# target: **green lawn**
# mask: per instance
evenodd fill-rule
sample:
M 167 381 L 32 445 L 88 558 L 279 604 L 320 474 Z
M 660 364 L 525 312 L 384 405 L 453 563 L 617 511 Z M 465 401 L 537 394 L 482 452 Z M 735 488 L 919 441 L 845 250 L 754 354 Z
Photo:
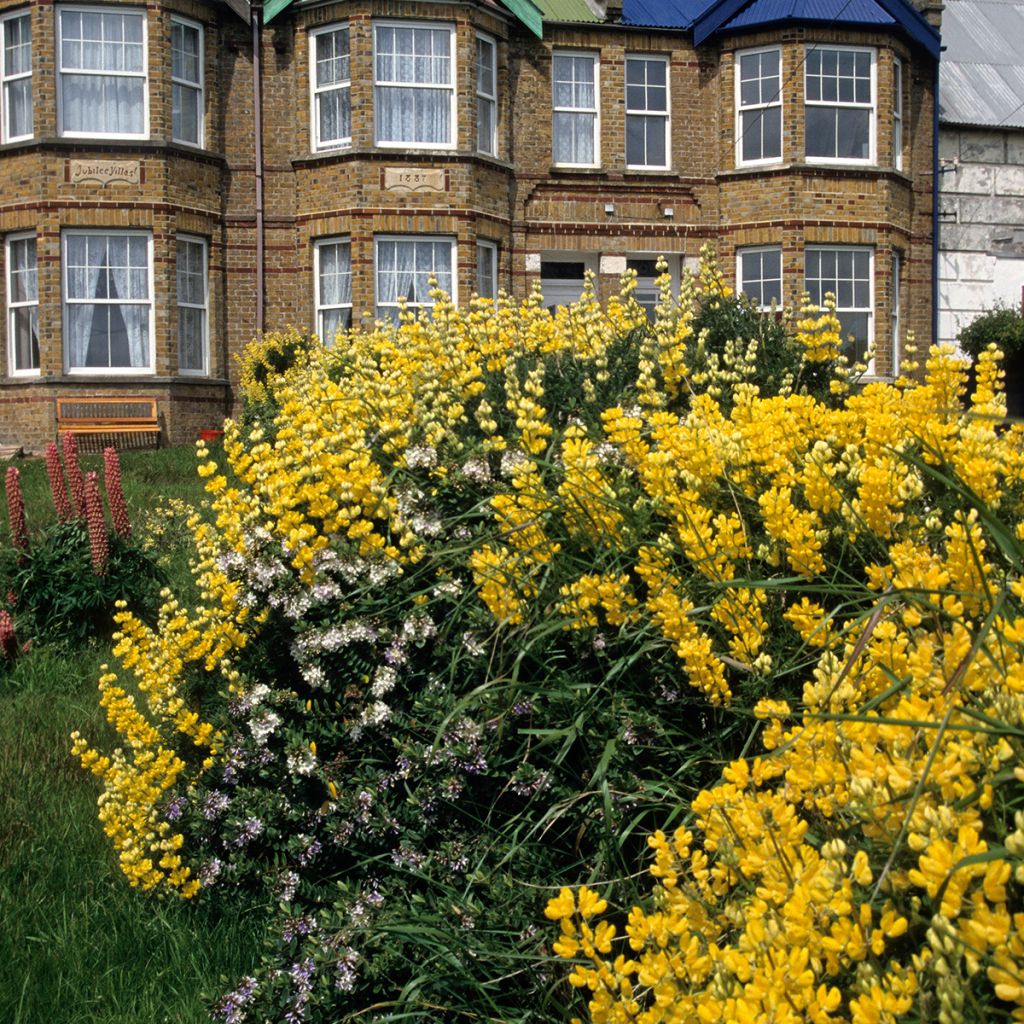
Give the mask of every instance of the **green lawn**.
M 156 1024 L 203 1021 L 211 999 L 224 987 L 221 982 L 249 971 L 259 952 L 250 917 L 237 905 L 227 914 L 203 906 L 153 899 L 128 888 L 95 815 L 98 781 L 84 773 L 69 755 L 69 733 L 76 728 L 92 738 L 108 735 L 95 690 L 100 664 L 110 656 L 106 645 L 98 642 L 74 648 L 34 647 L 11 668 L 0 670 L 0 1020 L 7 1024 Z M 190 448 L 123 455 L 124 487 L 136 524 L 145 512 L 172 497 L 197 505 L 203 495 Z M 43 460 L 19 461 L 31 530 L 54 518 Z M 168 577 L 178 583 L 187 578 L 187 549 L 166 547 Z M 99 457 L 85 457 L 85 469 L 99 467 Z M 0 540 L 7 544 L 6 514 Z

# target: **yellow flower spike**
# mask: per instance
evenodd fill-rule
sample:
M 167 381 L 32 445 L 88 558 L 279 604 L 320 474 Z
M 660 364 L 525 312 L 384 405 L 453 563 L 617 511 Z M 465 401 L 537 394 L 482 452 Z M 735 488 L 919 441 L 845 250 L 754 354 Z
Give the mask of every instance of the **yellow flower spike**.
M 575 913 L 576 907 L 575 898 L 572 890 L 564 886 L 560 891 L 558 896 L 551 899 L 545 907 L 545 916 L 551 920 L 559 920 L 570 917 Z
M 577 907 L 579 915 L 585 920 L 602 913 L 607 909 L 607 901 L 584 885 L 579 890 Z

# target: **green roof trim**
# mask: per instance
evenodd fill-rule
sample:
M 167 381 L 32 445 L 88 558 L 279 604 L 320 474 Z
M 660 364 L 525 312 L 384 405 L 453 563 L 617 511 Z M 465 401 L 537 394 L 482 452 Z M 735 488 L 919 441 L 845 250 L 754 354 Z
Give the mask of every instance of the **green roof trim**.
M 539 38 L 543 38 L 543 12 L 532 0 L 501 0 L 502 4 L 528 29 Z
M 264 3 L 263 10 L 263 24 L 268 24 L 278 15 L 290 6 L 295 0 L 268 0 Z
M 545 21 L 558 22 L 601 23 L 604 19 L 596 14 L 586 0 L 537 0 L 537 5 L 540 9 Z
M 543 38 L 543 21 L 545 17 L 554 20 L 596 20 L 583 0 L 557 0 L 553 3 L 548 0 L 542 0 L 542 7 L 529 0 L 501 0 L 502 4 L 528 29 L 539 38 Z M 295 0 L 266 0 L 263 7 L 263 24 L 268 24 L 295 2 Z M 562 12 L 571 10 L 572 14 L 567 16 Z M 580 17 L 578 12 L 585 12 L 586 16 Z M 557 10 L 557 14 L 551 13 L 548 9 Z

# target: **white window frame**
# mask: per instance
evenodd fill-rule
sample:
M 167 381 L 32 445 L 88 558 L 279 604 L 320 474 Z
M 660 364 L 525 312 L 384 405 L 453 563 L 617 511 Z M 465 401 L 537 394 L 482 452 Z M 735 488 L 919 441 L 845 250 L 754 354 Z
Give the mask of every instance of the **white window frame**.
M 897 57 L 893 59 L 893 167 L 899 171 L 903 171 L 903 80 L 903 61 Z
M 325 346 L 333 347 L 334 337 L 327 338 L 325 328 L 324 315 L 327 310 L 348 310 L 349 325 L 351 326 L 353 305 L 351 296 L 352 256 L 351 239 L 347 236 L 332 236 L 314 240 L 314 292 L 315 318 L 317 335 Z M 323 303 L 321 272 L 321 251 L 325 246 L 347 245 L 349 249 L 350 298 L 348 303 Z
M 671 168 L 671 83 L 669 58 L 663 56 L 641 53 L 627 53 L 625 57 L 624 72 L 626 76 L 626 101 L 625 105 L 626 129 L 625 147 L 626 151 L 626 167 L 631 170 L 665 170 Z M 642 61 L 648 63 L 659 63 L 665 67 L 665 111 L 654 111 L 647 109 L 630 109 L 629 105 L 628 68 L 630 61 Z M 660 117 L 663 121 L 665 160 L 662 164 L 631 164 L 628 160 L 628 125 L 631 117 L 654 118 Z
M 129 139 L 148 139 L 150 131 L 149 87 L 148 17 L 146 8 L 105 6 L 89 7 L 61 4 L 56 7 L 57 33 L 56 47 L 58 136 L 71 138 Z M 139 72 L 94 71 L 78 69 L 64 69 L 62 64 L 63 42 L 63 21 L 62 14 L 66 12 L 109 14 L 140 17 L 142 26 L 142 60 L 143 70 Z M 143 84 L 143 130 L 139 133 L 90 132 L 70 131 L 65 128 L 64 123 L 62 78 L 65 74 L 92 75 L 99 77 L 124 77 L 141 79 Z
M 777 46 L 769 46 L 743 50 L 736 53 L 734 67 L 735 153 L 736 166 L 753 166 L 779 163 L 783 156 L 785 114 L 782 99 L 783 66 L 781 48 Z M 778 60 L 778 88 L 773 99 L 766 102 L 745 105 L 742 101 L 742 62 L 744 57 L 759 55 L 765 53 L 776 53 Z M 779 111 L 779 152 L 777 156 L 763 156 L 752 159 L 743 159 L 743 145 L 745 134 L 743 126 L 743 115 L 750 112 L 759 113 L 762 121 L 768 111 L 776 109 Z
M 351 147 L 351 34 L 349 24 L 345 22 L 317 28 L 309 32 L 309 74 L 310 96 L 310 134 L 312 151 L 321 151 Z M 319 37 L 332 34 L 343 30 L 348 36 L 349 44 L 349 77 L 347 81 L 321 86 L 317 84 L 317 41 Z M 345 91 L 349 92 L 350 101 L 349 112 L 349 135 L 329 140 L 320 139 L 320 97 L 328 93 Z
M 828 290 L 836 294 L 836 314 L 841 317 L 843 313 L 867 314 L 867 349 L 873 349 L 875 344 L 876 316 L 876 301 L 874 277 L 875 271 L 875 249 L 870 246 L 816 244 L 805 246 L 804 279 L 804 288 L 809 292 L 806 260 L 807 254 L 812 252 L 857 253 L 866 253 L 868 257 L 867 283 L 868 287 L 868 306 L 844 306 L 839 304 L 840 297 L 836 289 L 830 288 L 822 290 L 821 299 Z M 873 358 L 867 365 L 867 375 L 873 375 L 875 371 Z M 840 350 L 846 350 L 847 338 L 845 334 L 840 337 Z
M 0 139 L 4 142 L 14 142 L 32 138 L 34 134 L 34 118 L 32 72 L 33 57 L 32 48 L 33 44 L 31 16 L 30 11 L 23 9 L 0 18 L 0 83 L 2 87 L 2 110 Z M 29 70 L 25 72 L 9 73 L 7 68 L 6 55 L 7 32 L 11 24 L 22 19 L 28 24 L 30 56 Z M 29 90 L 30 104 L 30 129 L 27 133 L 16 135 L 10 134 L 10 104 L 9 100 L 11 83 L 26 80 L 30 82 Z
M 476 81 L 477 115 L 477 128 L 476 151 L 491 156 L 497 156 L 497 121 L 498 115 L 497 92 L 497 57 L 498 53 L 496 40 L 491 36 L 481 33 L 476 33 L 477 50 Z M 490 93 L 481 88 L 481 70 L 480 51 L 482 46 L 489 46 L 492 52 Z M 491 127 L 490 136 L 485 145 L 481 145 L 480 130 L 481 119 L 480 114 L 481 108 L 490 105 L 491 115 Z
M 148 230 L 97 227 L 64 229 L 61 235 L 61 297 L 63 336 L 65 340 L 63 355 L 64 371 L 69 375 L 98 376 L 140 376 L 155 373 L 155 347 L 154 343 L 155 325 L 153 232 Z M 68 266 L 67 243 L 69 238 L 76 235 L 142 236 L 147 240 L 148 286 L 149 299 L 145 301 L 112 299 L 68 300 Z M 66 341 L 70 336 L 68 311 L 71 304 L 122 305 L 149 305 L 148 362 L 147 366 L 127 367 L 71 367 Z
M 205 39 L 203 26 L 199 23 L 174 14 L 171 18 L 172 46 L 171 76 L 172 86 L 172 141 L 202 149 L 205 141 Z M 173 74 L 173 30 L 176 25 L 197 32 L 198 56 L 198 81 L 191 81 L 177 77 Z M 183 138 L 175 133 L 173 114 L 173 92 L 175 86 L 198 94 L 197 107 L 197 131 L 198 137 L 195 141 Z
M 476 292 L 478 296 L 496 301 L 498 297 L 498 244 L 492 240 L 477 239 L 476 246 Z M 493 287 L 493 295 L 483 295 L 480 267 L 486 263 Z
M 544 289 L 544 265 L 555 263 L 583 263 L 584 277 L 580 279 L 579 292 L 567 285 L 560 283 L 548 286 L 548 291 L 554 290 L 558 295 L 554 300 L 545 292 L 544 297 L 544 307 L 552 311 L 555 307 L 568 305 L 579 300 L 583 290 L 586 271 L 592 271 L 595 276 L 595 284 L 599 269 L 600 261 L 598 253 L 557 251 L 541 253 L 539 271 L 542 293 Z M 570 279 L 548 279 L 560 281 Z
M 454 25 L 442 22 L 383 19 L 374 19 L 373 24 L 374 139 L 376 147 L 421 150 L 454 150 L 457 145 L 458 134 L 457 111 L 458 80 L 457 67 L 457 39 Z M 387 27 L 449 32 L 449 52 L 450 80 L 448 84 L 422 83 L 395 81 L 381 81 L 377 80 L 378 29 Z M 449 140 L 445 142 L 395 141 L 381 139 L 378 94 L 378 88 L 425 89 L 436 90 L 447 89 L 449 93 Z
M 13 262 L 10 254 L 13 244 L 30 240 L 37 246 L 36 232 L 23 232 L 8 235 L 5 241 L 6 291 L 7 305 L 8 375 L 12 377 L 38 377 L 41 371 L 39 365 L 27 368 L 17 368 L 14 322 L 16 310 L 35 309 L 36 338 L 38 343 L 38 251 L 36 247 L 36 299 L 15 301 L 12 277 Z
M 904 256 L 902 250 L 894 249 L 892 255 L 891 294 L 891 309 L 890 313 L 892 324 L 891 342 L 892 346 L 890 362 L 892 377 L 897 377 L 901 371 L 901 349 L 902 317 L 901 300 L 902 272 Z
M 176 281 L 177 273 L 178 244 L 200 245 L 202 255 L 202 270 L 203 300 L 201 304 L 192 303 L 183 301 L 180 290 L 176 284 L 176 310 L 186 309 L 197 310 L 201 313 L 201 329 L 200 348 L 202 359 L 202 368 L 183 368 L 181 358 L 181 328 L 180 311 L 178 315 L 177 352 L 178 374 L 188 376 L 208 376 L 210 371 L 209 348 L 209 277 L 208 242 L 204 237 L 185 234 L 176 234 Z
M 670 276 L 673 295 L 677 295 L 680 281 L 680 255 L 661 252 L 630 252 L 625 256 L 627 270 L 631 265 L 641 261 L 657 263 L 662 258 L 666 264 L 666 271 Z M 658 276 L 657 272 L 652 276 L 639 274 L 639 268 L 631 267 L 638 271 L 637 286 L 634 296 L 640 304 L 648 313 L 649 319 L 653 320 L 656 306 L 660 299 L 660 294 L 656 286 Z M 650 296 L 647 302 L 642 301 L 642 295 L 646 292 Z
M 552 50 L 551 88 L 552 92 L 552 162 L 555 167 L 601 167 L 601 111 L 600 66 L 599 54 L 591 51 L 564 49 Z M 559 57 L 576 59 L 585 58 L 590 60 L 593 66 L 594 104 L 592 108 L 559 107 L 555 105 L 555 65 Z M 589 163 L 578 163 L 560 162 L 554 159 L 555 153 L 555 116 L 560 113 L 567 114 L 587 114 L 593 116 L 593 161 Z
M 877 73 L 877 49 L 870 47 L 849 46 L 828 44 L 807 44 L 805 51 L 804 80 L 804 128 L 805 140 L 804 151 L 805 159 L 808 163 L 842 165 L 874 165 L 877 161 L 877 130 L 878 108 Z M 870 59 L 870 99 L 869 103 L 814 100 L 808 100 L 807 95 L 808 66 L 805 55 L 813 51 L 818 53 L 831 52 L 867 53 Z M 827 156 L 812 156 L 807 153 L 807 112 L 810 107 L 865 110 L 868 112 L 869 153 L 866 158 Z
M 747 277 L 744 257 L 768 253 L 777 254 L 779 259 L 779 287 L 778 306 L 781 307 L 783 298 L 783 287 L 784 275 L 782 261 L 782 247 L 775 245 L 740 247 L 736 252 L 736 264 L 737 290 L 743 294 L 751 296 L 747 289 L 748 283 L 758 282 L 758 291 L 763 297 L 764 281 L 773 279 L 764 277 L 762 260 L 759 265 L 761 272 L 761 277 Z M 771 310 L 771 304 L 762 302 L 756 303 L 756 308 L 762 312 Z
M 387 234 L 374 237 L 374 273 L 375 315 L 376 319 L 385 321 L 391 318 L 382 316 L 382 309 L 386 308 L 395 310 L 394 322 L 397 322 L 397 315 L 400 307 L 398 301 L 384 303 L 380 302 L 380 260 L 379 255 L 381 243 L 410 243 L 421 242 L 444 243 L 449 246 L 451 289 L 450 298 L 453 304 L 458 305 L 458 296 L 457 251 L 456 240 L 453 236 L 421 234 L 404 235 Z M 408 303 L 406 308 L 411 311 L 432 310 L 433 302 L 428 298 L 425 302 Z

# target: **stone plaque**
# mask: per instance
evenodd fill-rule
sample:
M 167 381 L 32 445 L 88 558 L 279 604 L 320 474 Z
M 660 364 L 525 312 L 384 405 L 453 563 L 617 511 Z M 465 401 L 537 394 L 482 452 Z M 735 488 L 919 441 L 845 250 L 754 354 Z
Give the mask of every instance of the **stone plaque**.
M 527 253 L 525 256 L 525 270 L 530 273 L 539 273 L 541 270 L 541 253 Z
M 446 192 L 445 172 L 442 168 L 430 169 L 384 168 L 384 189 L 391 191 L 424 192 Z
M 621 276 L 627 270 L 627 261 L 625 256 L 613 255 L 602 255 L 600 258 L 600 273 L 604 275 L 614 275 Z
M 87 182 L 95 182 L 104 186 L 111 183 L 139 184 L 141 177 L 141 165 L 139 161 L 70 160 L 70 184 L 76 184 Z

